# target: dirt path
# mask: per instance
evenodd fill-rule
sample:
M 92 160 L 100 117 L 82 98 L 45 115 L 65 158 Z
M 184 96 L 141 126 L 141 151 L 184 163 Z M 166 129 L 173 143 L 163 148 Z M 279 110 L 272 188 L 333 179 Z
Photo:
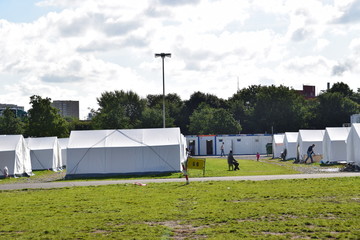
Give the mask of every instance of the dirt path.
M 191 181 L 208 181 L 215 180 L 213 181 L 234 180 L 263 180 L 282 179 L 305 178 L 310 178 L 317 177 L 360 176 L 360 173 L 348 173 L 346 174 L 339 171 L 339 168 L 329 167 L 322 167 L 318 165 L 306 164 L 293 164 L 292 161 L 283 162 L 278 159 L 270 159 L 266 156 L 262 156 L 260 160 L 262 162 L 278 165 L 293 169 L 301 173 L 300 174 L 265 176 L 249 176 L 227 177 L 218 177 L 196 178 L 191 179 Z M 118 180 L 110 181 L 104 180 L 100 181 L 68 182 L 59 181 L 65 179 L 66 171 L 61 172 L 52 172 L 43 176 L 32 177 L 28 178 L 21 178 L 16 182 L 5 184 L 0 184 L 0 190 L 2 190 L 32 188 L 44 188 L 78 186 L 101 185 L 109 184 L 130 183 L 137 182 L 134 180 Z M 139 182 L 184 182 L 184 179 L 143 179 Z M 256 161 L 254 156 L 251 155 L 247 156 L 235 156 L 239 159 L 247 159 Z
M 173 178 L 169 179 L 153 179 L 131 180 L 113 180 L 91 181 L 78 181 L 74 182 L 68 181 L 44 182 L 36 183 L 28 183 L 6 184 L 0 184 L 0 190 L 7 190 L 30 189 L 40 189 L 61 188 L 68 187 L 91 186 L 95 186 L 117 184 L 133 184 L 139 182 L 143 184 L 155 183 L 159 183 L 178 182 L 179 184 L 186 185 L 185 179 L 179 178 Z M 242 181 L 246 180 L 253 181 L 276 180 L 283 179 L 299 179 L 322 178 L 351 177 L 360 177 L 360 172 L 341 172 L 339 173 L 331 173 L 323 174 L 325 173 L 317 174 L 302 174 L 280 175 L 272 175 L 250 176 L 243 176 L 221 177 L 190 178 L 190 185 L 192 181 L 193 182 L 218 181 Z

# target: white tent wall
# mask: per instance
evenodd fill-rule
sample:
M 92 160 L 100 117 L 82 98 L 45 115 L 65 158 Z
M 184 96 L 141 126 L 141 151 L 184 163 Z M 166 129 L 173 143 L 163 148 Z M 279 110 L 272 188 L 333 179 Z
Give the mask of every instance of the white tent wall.
M 285 134 L 274 134 L 273 137 L 272 147 L 273 151 L 273 158 L 280 158 L 282 153 L 284 149 L 284 140 Z
M 351 127 L 347 140 L 347 162 L 350 163 L 354 163 L 358 166 L 360 167 L 360 124 L 356 123 L 353 123 Z
M 299 130 L 298 141 L 299 151 L 299 155 L 300 159 L 304 160 L 307 156 L 307 148 L 313 144 L 315 144 L 315 146 L 313 150 L 316 155 L 322 155 L 323 153 L 323 142 L 325 131 L 326 130 Z
M 160 128 L 158 129 L 143 129 L 121 130 L 104 130 L 82 131 L 72 131 L 70 137 L 67 152 L 67 176 L 76 175 L 116 174 L 127 173 L 166 172 L 176 172 L 181 170 L 180 166 L 186 156 L 185 150 L 186 146 L 185 140 L 179 128 Z
M 28 147 L 30 148 L 30 152 L 32 167 L 33 170 L 43 170 L 50 169 L 56 171 L 60 170 L 62 166 L 61 154 L 60 153 L 60 148 L 57 137 L 41 137 L 37 138 L 27 138 Z
M 58 140 L 60 147 L 61 154 L 62 164 L 63 167 L 67 165 L 67 148 L 69 140 L 69 138 L 58 138 Z
M 24 139 L 22 135 L 0 135 L 0 175 L 2 176 L 4 175 L 3 170 L 5 166 L 8 168 L 9 174 L 13 176 L 16 175 L 20 176 L 26 174 L 30 176 L 32 173 L 30 157 L 30 152 Z
M 287 159 L 293 159 L 297 158 L 297 154 L 298 138 L 298 132 L 285 132 L 284 141 L 284 147 L 286 148 L 287 152 L 286 160 Z
M 182 134 L 180 134 L 180 160 L 181 162 L 185 162 L 187 160 L 188 154 L 186 150 L 188 147 L 186 139 L 184 135 Z
M 341 161 L 346 161 L 347 155 L 347 150 L 346 141 L 348 137 L 350 129 L 351 128 L 345 127 L 340 127 L 336 128 L 326 128 L 325 131 L 323 143 L 323 160 L 326 161 L 334 162 Z

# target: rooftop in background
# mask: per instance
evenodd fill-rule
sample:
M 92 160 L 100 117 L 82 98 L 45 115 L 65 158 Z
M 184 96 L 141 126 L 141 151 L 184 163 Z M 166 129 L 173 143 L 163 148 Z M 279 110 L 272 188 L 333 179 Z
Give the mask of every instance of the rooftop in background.
M 316 97 L 315 92 L 315 86 L 307 85 L 303 85 L 303 90 L 296 90 L 298 93 L 302 95 L 307 99 L 315 98 Z
M 8 108 L 13 111 L 16 115 L 18 117 L 23 117 L 27 115 L 27 114 L 24 110 L 24 106 L 18 106 L 14 104 L 1 104 L 0 102 L 0 116 L 2 116 L 3 112 L 6 108 Z

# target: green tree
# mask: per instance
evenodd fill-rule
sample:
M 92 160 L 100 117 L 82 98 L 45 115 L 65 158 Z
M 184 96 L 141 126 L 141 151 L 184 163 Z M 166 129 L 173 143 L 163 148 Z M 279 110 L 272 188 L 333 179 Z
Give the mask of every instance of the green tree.
M 272 130 L 275 132 L 296 131 L 304 125 L 303 111 L 305 111 L 304 106 L 304 98 L 289 88 L 284 86 L 277 87 L 273 85 L 271 86 L 266 86 L 262 87 L 256 96 L 256 101 L 250 122 L 251 124 L 250 128 L 255 132 L 271 132 Z
M 165 97 L 165 109 L 166 127 L 175 127 L 173 126 L 182 127 L 183 125 L 183 117 L 182 112 L 184 105 L 184 104 L 180 97 L 176 94 L 167 94 Z M 163 96 L 161 95 L 147 95 L 146 99 L 148 108 L 152 109 L 153 113 L 152 114 L 161 112 L 162 117 L 163 106 Z M 161 121 L 155 126 L 162 127 L 163 125 L 163 121 L 161 117 Z M 149 112 L 147 109 L 147 113 L 142 117 L 146 117 L 146 116 Z M 144 119 L 144 121 L 148 122 L 149 121 Z M 143 124 L 146 128 L 146 124 L 143 123 Z
M 57 136 L 58 137 L 69 137 L 69 130 L 67 122 L 60 116 L 57 109 L 51 106 L 51 99 L 47 98 L 43 99 L 42 97 L 36 95 L 30 96 L 30 103 L 32 106 L 27 113 L 29 114 L 28 121 L 28 127 L 26 132 L 28 136 L 37 137 Z
M 0 134 L 23 134 L 24 132 L 24 128 L 25 126 L 21 119 L 16 116 L 16 115 L 11 109 L 7 108 L 3 111 L 2 117 L 1 115 L 0 120 Z
M 159 128 L 163 127 L 163 115 L 162 110 L 158 108 L 154 108 L 146 107 L 143 112 L 142 114 L 142 118 L 141 125 L 143 128 Z M 166 119 L 166 123 L 168 124 L 169 119 Z
M 318 105 L 316 109 L 316 127 L 322 129 L 328 127 L 340 127 L 344 123 L 348 123 L 352 114 L 358 113 L 360 109 L 358 104 L 346 97 L 344 97 L 342 93 L 337 92 L 331 93 L 333 92 L 328 92 L 318 96 Z
M 194 112 L 201 104 L 205 104 L 214 109 L 223 108 L 227 109 L 227 101 L 224 100 L 212 94 L 207 94 L 197 91 L 199 92 L 195 92 L 190 96 L 189 100 L 184 101 L 184 107 L 182 112 L 181 115 L 183 119 L 181 126 L 182 127 L 182 131 L 186 134 L 190 134 L 192 132 L 188 130 L 188 126 L 190 126 L 190 117 Z
M 348 85 L 342 82 L 338 82 L 334 84 L 333 85 L 327 92 L 332 93 L 339 93 L 345 97 L 351 97 L 353 94 L 353 92 Z
M 189 130 L 191 134 L 225 134 L 238 133 L 241 129 L 240 125 L 233 117 L 231 113 L 224 109 L 216 109 L 211 107 L 204 103 L 203 102 L 193 113 L 190 117 L 190 121 Z
M 228 99 L 228 103 L 229 109 L 233 115 L 235 119 L 241 123 L 242 130 L 247 133 L 255 133 L 257 130 L 256 124 L 254 124 L 253 120 L 253 116 L 258 94 L 262 88 L 260 85 L 252 85 L 246 88 L 240 90 L 230 98 Z
M 145 106 L 145 101 L 142 99 L 135 93 L 131 91 L 125 92 L 121 90 L 121 91 L 108 92 L 102 93 L 100 98 L 97 98 L 99 108 L 96 112 L 95 116 L 92 121 L 93 125 L 95 129 L 128 129 L 140 127 L 141 123 L 142 112 Z
M 72 117 L 67 117 L 63 118 L 68 122 L 69 129 L 69 133 L 72 130 L 92 130 L 92 126 L 91 121 L 87 120 L 80 120 L 76 118 Z

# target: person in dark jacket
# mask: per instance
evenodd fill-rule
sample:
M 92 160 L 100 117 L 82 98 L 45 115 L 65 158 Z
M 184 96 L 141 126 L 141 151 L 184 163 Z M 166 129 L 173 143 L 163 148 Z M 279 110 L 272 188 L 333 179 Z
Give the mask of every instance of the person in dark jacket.
M 310 146 L 309 147 L 307 151 L 307 157 L 305 161 L 303 162 L 306 163 L 309 158 L 311 159 L 311 163 L 312 163 L 314 162 L 312 156 L 314 153 L 313 149 L 315 146 L 315 144 L 313 144 Z
M 238 161 L 234 159 L 233 158 L 234 171 L 239 170 L 240 170 Z
M 233 156 L 232 150 L 231 150 L 228 155 L 227 161 L 228 163 L 229 171 L 232 170 L 234 170 L 233 160 L 235 160 Z

